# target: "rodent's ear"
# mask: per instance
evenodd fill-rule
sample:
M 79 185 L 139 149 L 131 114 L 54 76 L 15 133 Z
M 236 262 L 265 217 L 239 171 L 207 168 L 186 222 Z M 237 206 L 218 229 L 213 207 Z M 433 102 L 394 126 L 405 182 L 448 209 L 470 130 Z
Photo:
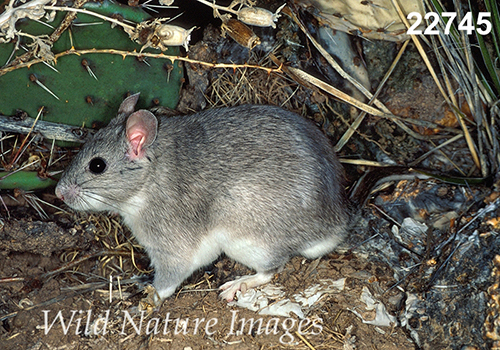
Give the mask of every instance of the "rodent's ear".
M 121 104 L 119 108 L 118 113 L 121 114 L 129 115 L 133 113 L 134 111 L 140 95 L 140 93 L 136 93 L 136 94 L 130 96 L 125 99 Z
M 129 150 L 128 155 L 130 159 L 143 158 L 145 148 L 152 144 L 156 138 L 158 123 L 157 118 L 150 112 L 146 110 L 140 110 L 133 113 L 128 117 L 126 125 L 126 136 L 129 143 Z

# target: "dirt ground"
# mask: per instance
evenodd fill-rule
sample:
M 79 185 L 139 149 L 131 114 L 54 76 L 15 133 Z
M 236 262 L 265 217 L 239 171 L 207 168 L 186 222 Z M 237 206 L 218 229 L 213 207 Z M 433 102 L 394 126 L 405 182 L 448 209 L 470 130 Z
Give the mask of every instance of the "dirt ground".
M 337 251 L 313 261 L 298 257 L 293 258 L 270 284 L 278 289 L 262 287 L 250 309 L 220 300 L 217 287 L 237 276 L 253 273 L 249 269 L 224 257 L 194 274 L 157 310 L 143 303 L 154 272 L 150 270 L 148 257 L 116 216 L 71 213 L 50 190 L 34 194 L 57 208 L 41 204 L 48 217 L 44 218 L 27 202 L 1 208 L 0 239 L 0 349 L 80 349 L 344 349 L 396 350 L 410 349 L 488 349 L 498 334 L 499 294 L 498 229 L 498 186 L 492 182 L 475 186 L 462 186 L 432 179 L 393 181 L 366 204 L 355 229 Z M 321 91 L 297 84 L 283 74 L 270 74 L 261 70 L 208 68 L 186 64 L 186 80 L 178 110 L 184 113 L 214 106 L 230 105 L 237 93 L 238 103 L 274 103 L 313 119 L 335 143 L 343 134 L 352 115 L 349 109 Z M 380 98 L 394 114 L 407 118 L 419 118 L 457 129 L 416 50 L 410 47 L 390 78 Z M 339 154 L 344 159 L 393 160 L 395 164 L 408 165 L 433 148 L 435 144 L 411 137 L 387 120 L 370 116 Z M 246 62 L 272 65 L 270 58 L 246 51 L 241 55 L 241 47 L 209 26 L 200 42 L 190 48 L 190 58 L 208 61 Z M 468 175 L 478 177 L 464 140 L 459 140 L 438 152 L 418 161 L 417 165 L 456 175 L 455 166 L 471 170 Z M 379 81 L 399 48 L 399 43 L 362 42 L 365 63 L 374 85 Z M 295 57 L 309 69 L 326 64 L 302 41 L 305 52 L 279 52 L 285 57 Z M 351 183 L 367 168 L 346 164 L 346 173 Z M 427 135 L 436 132 L 416 125 L 412 130 Z M 14 193 L 5 191 L 3 197 L 6 201 Z M 298 34 L 281 40 L 299 40 Z M 40 147 L 50 148 L 50 144 L 40 142 Z M 251 290 L 237 300 L 253 295 Z M 281 36 L 286 25 L 279 26 Z M 21 193 L 17 198 L 32 197 Z
M 15 313 L 3 320 L 2 349 L 9 349 L 195 349 L 282 349 L 286 348 L 345 349 L 352 345 L 362 349 L 415 349 L 414 343 L 401 327 L 378 327 L 365 324 L 351 310 L 358 310 L 368 321 L 376 316 L 373 310 L 365 310 L 366 306 L 360 299 L 363 286 L 376 291 L 387 289 L 396 282 L 389 267 L 370 263 L 351 255 L 332 254 L 317 261 L 308 261 L 299 257 L 294 258 L 272 283 L 283 287 L 285 295 L 269 303 L 275 303 L 325 280 L 346 279 L 344 290 L 324 295 L 301 320 L 292 312 L 289 317 L 268 316 L 230 305 L 218 297 L 217 287 L 234 276 L 252 273 L 248 269 L 225 258 L 204 270 L 196 273 L 174 297 L 168 299 L 159 310 L 147 310 L 141 313 L 137 309 L 143 294 L 138 287 L 151 278 L 151 273 L 136 281 L 125 280 L 135 268 L 125 251 L 120 251 L 124 256 L 107 256 L 105 263 L 95 256 L 72 267 L 64 266 L 85 255 L 105 251 L 108 242 L 115 238 L 106 236 L 93 242 L 89 227 L 83 227 L 73 234 L 88 236 L 87 249 L 81 249 L 81 239 L 71 256 L 57 251 L 49 255 L 32 253 L 10 253 L 2 258 L 1 276 L 31 276 L 19 282 L 4 283 L 1 290 L 2 314 Z M 398 309 L 404 295 L 396 288 L 385 294 L 383 298 L 390 314 Z M 50 234 L 39 227 L 33 235 L 45 236 L 32 244 L 41 245 L 41 239 L 50 239 Z M 109 276 L 113 276 L 115 281 L 121 277 L 120 286 L 113 284 L 111 299 Z M 59 273 L 46 274 L 59 268 Z M 8 227 L 4 226 L 4 239 Z M 39 248 L 25 246 L 27 250 Z

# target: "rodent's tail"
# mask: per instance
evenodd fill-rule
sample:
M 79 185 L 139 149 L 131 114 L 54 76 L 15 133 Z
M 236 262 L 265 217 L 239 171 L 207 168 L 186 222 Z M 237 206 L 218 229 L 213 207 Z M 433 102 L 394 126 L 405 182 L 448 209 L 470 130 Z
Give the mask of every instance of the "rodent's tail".
M 409 169 L 405 167 L 395 166 L 388 166 L 386 167 L 379 167 L 368 171 L 360 177 L 358 181 L 353 184 L 349 191 L 348 196 L 352 206 L 355 208 L 361 208 L 365 205 L 368 198 L 376 186 L 384 182 L 394 180 L 396 176 L 400 177 L 404 176 L 408 176 Z
M 483 178 L 454 177 L 431 170 L 416 168 L 412 168 L 400 166 L 388 166 L 373 169 L 366 172 L 351 188 L 348 194 L 349 199 L 353 208 L 362 208 L 365 204 L 371 193 L 379 184 L 390 181 L 410 180 L 419 179 L 426 179 L 433 178 L 443 182 L 458 185 L 467 185 L 465 186 L 482 185 L 491 186 L 493 179 L 493 175 Z

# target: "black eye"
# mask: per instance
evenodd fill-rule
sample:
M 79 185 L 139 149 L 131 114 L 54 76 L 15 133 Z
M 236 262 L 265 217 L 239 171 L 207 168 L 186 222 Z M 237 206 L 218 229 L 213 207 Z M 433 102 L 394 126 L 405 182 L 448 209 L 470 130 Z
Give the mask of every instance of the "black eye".
M 105 160 L 99 157 L 96 157 L 89 162 L 89 169 L 92 173 L 96 174 L 100 174 L 104 172 L 106 168 L 106 164 Z

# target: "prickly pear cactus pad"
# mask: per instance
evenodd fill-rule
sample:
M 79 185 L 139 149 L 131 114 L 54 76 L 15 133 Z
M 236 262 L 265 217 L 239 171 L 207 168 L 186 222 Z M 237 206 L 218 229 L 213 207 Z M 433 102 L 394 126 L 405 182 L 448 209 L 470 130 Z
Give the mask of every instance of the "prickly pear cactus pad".
M 43 106 L 43 120 L 90 127 L 96 122 L 107 123 L 114 115 L 125 94 L 129 92 L 141 92 L 140 106 L 144 108 L 159 104 L 172 108 L 176 107 L 183 68 L 167 59 L 126 56 L 127 52 L 140 51 L 141 46 L 133 42 L 120 26 L 113 25 L 108 21 L 83 13 L 77 13 L 75 18 L 68 24 L 65 18 L 69 12 L 48 10 L 43 18 L 35 20 L 25 16 L 14 25 L 16 34 L 9 37 L 8 31 L 3 31 L 4 36 L 0 38 L 0 67 L 12 67 L 23 62 L 23 58 L 31 53 L 33 57 L 43 58 L 46 62 L 40 62 L 24 68 L 2 71 L 6 74 L 0 75 L 0 114 L 13 115 L 17 109 L 25 111 L 32 117 L 36 117 Z M 98 3 L 86 3 L 82 8 L 116 19 L 129 21 L 133 24 L 149 19 L 149 15 L 139 8 L 129 7 L 108 0 Z M 0 16 L 0 28 L 15 16 L 17 11 L 6 12 Z M 77 53 L 63 55 L 54 60 L 53 56 L 74 48 Z M 168 48 L 163 54 L 174 55 L 178 54 L 178 48 Z M 51 41 L 57 31 L 62 28 L 62 33 L 52 45 Z M 82 53 L 78 51 L 97 49 L 101 53 Z M 55 13 L 55 19 L 50 22 L 45 18 Z M 110 50 L 120 50 L 123 54 L 112 54 Z M 31 0 L 41 2 L 49 6 L 48 1 Z M 28 6 L 29 2 L 17 6 Z M 158 49 L 149 51 L 159 53 Z

